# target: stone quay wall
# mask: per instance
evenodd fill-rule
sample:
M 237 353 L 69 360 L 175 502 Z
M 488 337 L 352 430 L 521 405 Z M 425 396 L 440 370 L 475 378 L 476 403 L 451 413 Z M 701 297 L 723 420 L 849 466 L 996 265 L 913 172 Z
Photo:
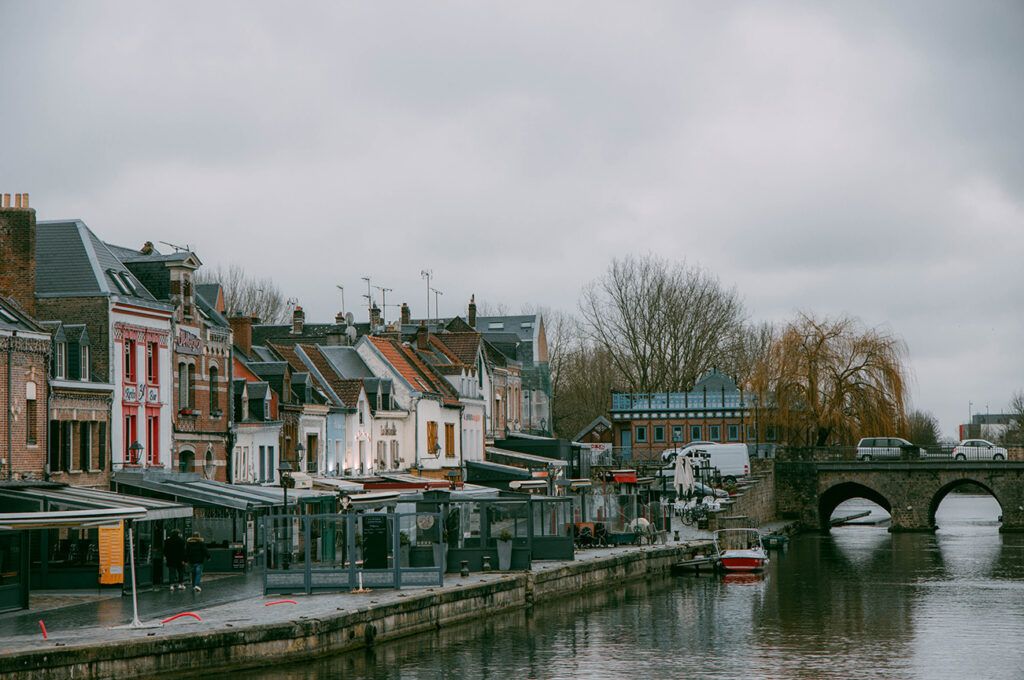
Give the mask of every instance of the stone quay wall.
M 470 584 L 465 582 L 428 592 L 408 592 L 408 597 L 316 619 L 283 621 L 229 629 L 104 643 L 0 655 L 0 677 L 9 680 L 111 680 L 121 678 L 184 678 L 202 669 L 203 678 L 219 672 L 291 662 L 355 650 L 379 642 L 417 634 L 472 619 L 498 614 L 595 589 L 616 587 L 624 581 L 666 574 L 681 560 L 690 558 L 705 546 L 698 544 L 650 547 L 579 561 L 557 568 L 511 574 L 501 578 Z

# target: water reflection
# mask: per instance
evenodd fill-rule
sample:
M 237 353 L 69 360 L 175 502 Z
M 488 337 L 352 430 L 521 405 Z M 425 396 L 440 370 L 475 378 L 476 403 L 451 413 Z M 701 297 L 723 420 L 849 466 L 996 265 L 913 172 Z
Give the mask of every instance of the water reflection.
M 853 526 L 834 529 L 830 534 L 797 536 L 785 552 L 776 552 L 764 575 L 690 576 L 630 584 L 417 637 L 380 645 L 373 650 L 283 668 L 234 674 L 236 680 L 323 680 L 334 677 L 415 680 L 421 678 L 485 678 L 495 680 L 530 678 L 856 678 L 945 679 L 1021 677 L 1019 651 L 1024 642 L 1024 537 L 999 535 L 998 526 L 975 522 L 986 511 L 978 502 L 959 494 L 943 512 L 942 530 L 935 534 L 889 534 L 883 526 Z

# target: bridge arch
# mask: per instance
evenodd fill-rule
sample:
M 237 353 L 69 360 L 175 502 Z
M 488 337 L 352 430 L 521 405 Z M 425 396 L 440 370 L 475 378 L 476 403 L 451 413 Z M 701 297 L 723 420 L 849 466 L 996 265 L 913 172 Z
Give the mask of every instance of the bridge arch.
M 875 503 L 880 506 L 887 512 L 892 514 L 892 505 L 888 498 L 881 493 L 863 484 L 849 481 L 839 483 L 820 493 L 818 505 L 818 515 L 821 530 L 827 532 L 831 529 L 830 519 L 837 506 L 846 501 L 857 498 L 862 498 Z
M 973 478 L 958 478 L 944 484 L 935 492 L 930 501 L 928 512 L 928 522 L 931 527 L 937 527 L 936 514 L 939 506 L 949 493 L 958 488 L 969 485 L 978 487 L 993 497 L 999 505 L 1001 514 L 1004 512 L 1005 505 L 996 492 L 988 485 Z

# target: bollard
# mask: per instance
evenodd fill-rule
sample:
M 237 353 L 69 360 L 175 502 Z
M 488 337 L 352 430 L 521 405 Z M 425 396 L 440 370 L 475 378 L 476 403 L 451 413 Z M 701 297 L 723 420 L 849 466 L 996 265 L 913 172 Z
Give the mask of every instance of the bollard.
M 492 570 L 492 568 L 489 555 L 482 555 L 482 571 L 488 571 Z
M 461 577 L 465 578 L 469 576 L 469 571 L 468 560 L 461 560 L 461 566 L 460 573 Z
M 675 530 L 674 533 L 674 540 L 678 542 L 680 539 L 680 537 L 679 530 Z

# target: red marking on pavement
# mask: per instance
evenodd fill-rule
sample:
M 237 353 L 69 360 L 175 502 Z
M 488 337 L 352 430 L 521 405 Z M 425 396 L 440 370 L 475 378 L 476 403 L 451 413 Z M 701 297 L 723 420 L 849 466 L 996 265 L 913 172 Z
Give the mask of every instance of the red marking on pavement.
M 42 632 L 44 639 L 47 639 L 48 637 L 47 631 L 43 621 L 39 619 L 39 624 L 42 630 Z
M 181 617 L 188 616 L 193 617 L 199 621 L 202 621 L 201 617 L 195 613 L 189 612 L 185 612 L 173 616 L 163 620 L 162 623 L 167 623 Z
M 287 603 L 293 604 L 297 604 L 296 601 L 292 600 L 278 600 L 280 601 L 276 601 L 265 603 L 264 606 L 268 606 L 273 605 Z

